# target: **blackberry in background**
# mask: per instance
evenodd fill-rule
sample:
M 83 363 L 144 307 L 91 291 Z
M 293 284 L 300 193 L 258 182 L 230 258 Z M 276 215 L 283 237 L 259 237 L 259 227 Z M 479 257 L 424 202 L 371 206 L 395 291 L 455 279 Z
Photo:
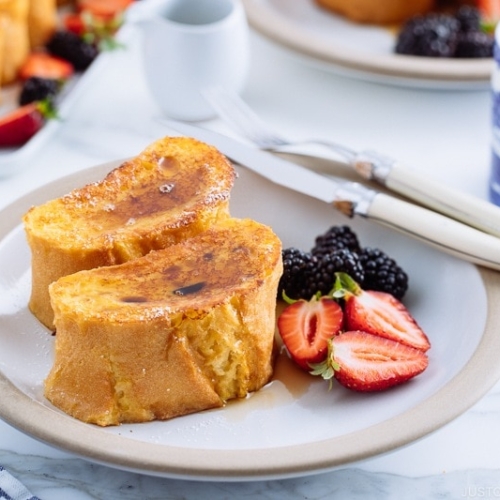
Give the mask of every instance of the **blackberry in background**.
M 350 275 L 353 279 L 359 283 L 363 283 L 364 279 L 364 270 L 357 253 L 347 248 L 340 248 L 324 255 L 320 258 L 312 269 L 306 272 L 304 288 L 305 298 L 308 299 L 318 292 L 324 295 L 328 294 L 332 290 L 335 280 L 335 272 L 344 272 Z
M 477 31 L 470 31 L 468 32 L 460 33 L 455 53 L 455 58 L 478 58 L 493 57 L 494 41 L 493 37 L 485 33 Z
M 460 25 L 460 30 L 462 33 L 469 32 L 477 32 L 481 31 L 481 16 L 479 10 L 476 8 L 468 5 L 464 5 L 460 7 L 455 15 L 455 17 L 458 21 Z
M 453 57 L 458 41 L 458 36 L 460 29 L 460 22 L 453 16 L 445 14 L 431 14 L 424 16 L 416 16 L 408 21 L 403 27 L 398 37 L 395 49 L 396 53 L 408 55 L 436 57 Z
M 88 68 L 89 66 L 97 56 L 99 52 L 98 48 L 94 45 L 86 42 L 80 37 L 74 33 L 69 31 L 56 31 L 45 47 L 53 55 L 69 61 L 74 67 L 76 71 L 82 71 Z
M 360 283 L 363 289 L 381 291 L 389 293 L 400 300 L 403 298 L 408 288 L 408 276 L 404 270 L 397 264 L 395 260 L 377 248 L 366 247 L 362 249 L 359 255 L 360 262 L 364 270 L 364 279 Z
M 290 247 L 282 250 L 283 268 L 283 272 L 278 285 L 278 298 L 282 298 L 283 290 L 287 296 L 293 299 L 305 298 L 308 299 L 312 297 L 306 297 L 306 293 L 304 287 L 306 274 L 311 272 L 312 268 L 316 267 L 317 259 L 312 254 L 300 250 L 294 247 Z
M 47 99 L 53 101 L 60 89 L 60 82 L 54 79 L 49 79 L 37 77 L 31 77 L 24 82 L 22 86 L 19 98 L 19 104 L 22 106 L 37 101 L 42 101 Z
M 340 249 L 345 248 L 355 252 L 360 252 L 360 245 L 356 234 L 352 231 L 350 227 L 346 225 L 340 226 L 332 226 L 324 233 L 316 237 L 314 246 L 311 250 L 312 254 L 318 257 L 321 257 L 334 251 Z
M 422 16 L 417 16 L 409 20 L 403 27 L 398 36 L 395 48 L 395 52 L 399 54 L 433 57 L 478 58 L 493 57 L 494 37 L 483 31 L 481 13 L 477 7 L 466 5 L 462 5 L 454 15 L 444 14 L 430 14 Z

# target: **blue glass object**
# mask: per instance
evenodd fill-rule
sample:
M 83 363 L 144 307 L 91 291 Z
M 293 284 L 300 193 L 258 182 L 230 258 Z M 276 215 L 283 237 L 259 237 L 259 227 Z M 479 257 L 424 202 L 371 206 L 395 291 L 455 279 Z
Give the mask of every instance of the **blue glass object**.
M 500 36 L 500 24 L 495 31 L 495 39 L 494 54 L 495 66 L 492 78 L 492 127 L 493 131 L 492 136 L 491 161 L 491 170 L 489 184 L 489 193 L 490 201 L 497 205 L 500 205 L 500 48 L 499 44 Z

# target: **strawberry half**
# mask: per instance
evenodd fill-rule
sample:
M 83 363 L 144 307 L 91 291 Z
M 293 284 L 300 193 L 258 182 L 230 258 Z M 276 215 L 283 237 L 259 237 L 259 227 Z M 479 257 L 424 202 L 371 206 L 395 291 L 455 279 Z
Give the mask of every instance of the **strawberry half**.
M 337 273 L 337 278 L 334 290 L 333 296 L 338 298 L 342 297 L 345 301 L 344 309 L 346 330 L 359 330 L 403 343 L 425 352 L 430 348 L 430 341 L 407 309 L 401 302 L 389 293 L 363 290 L 354 280 L 344 273 Z
M 133 2 L 133 0 L 77 0 L 77 8 L 79 12 L 84 11 L 90 12 L 95 16 L 102 19 L 110 19 L 126 10 Z
M 123 13 L 119 12 L 111 17 L 107 18 L 100 17 L 87 10 L 84 10 L 80 12 L 68 14 L 63 20 L 66 30 L 75 34 L 84 40 L 88 44 L 94 44 L 98 46 L 100 50 L 111 50 L 121 46 L 114 36 L 123 23 Z
M 327 380 L 334 378 L 342 385 L 352 390 L 363 392 L 369 392 L 380 391 L 404 383 L 423 372 L 428 367 L 428 358 L 424 352 L 398 342 L 360 331 L 348 331 L 331 339 L 328 357 L 326 361 L 315 366 L 312 375 L 320 375 Z
M 493 35 L 497 24 L 500 19 L 500 0 L 477 0 L 476 4 L 480 14 L 480 21 L 481 29 L 485 32 Z
M 494 20 L 496 21 L 500 19 L 500 0 L 477 0 L 477 7 L 480 12 L 482 18 L 488 20 Z
M 310 301 L 298 300 L 287 306 L 280 315 L 277 322 L 279 333 L 292 360 L 304 370 L 310 371 L 312 363 L 318 363 L 325 360 L 328 352 L 328 340 L 340 332 L 343 322 L 343 313 L 341 308 L 335 300 L 327 297 L 319 298 L 315 295 Z
M 19 77 L 24 80 L 32 77 L 36 77 L 59 80 L 67 80 L 74 72 L 74 67 L 67 61 L 43 52 L 32 52 L 27 58 L 20 69 L 19 73 Z
M 16 109 L 12 112 L 0 118 L 0 147 L 13 147 L 22 145 L 26 142 L 41 129 L 47 118 L 54 117 L 54 112 L 49 102 L 42 101 L 27 104 Z

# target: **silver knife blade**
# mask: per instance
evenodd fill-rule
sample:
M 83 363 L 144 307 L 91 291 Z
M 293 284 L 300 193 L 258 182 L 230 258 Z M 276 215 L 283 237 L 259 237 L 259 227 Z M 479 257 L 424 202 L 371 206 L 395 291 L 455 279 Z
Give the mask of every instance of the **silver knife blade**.
M 175 120 L 161 120 L 170 129 L 212 145 L 234 162 L 253 171 L 277 184 L 328 203 L 349 217 L 361 216 L 420 240 L 449 254 L 489 268 L 500 270 L 500 239 L 443 215 L 430 210 L 365 187 L 358 183 L 339 180 L 321 175 L 308 169 L 213 131 Z

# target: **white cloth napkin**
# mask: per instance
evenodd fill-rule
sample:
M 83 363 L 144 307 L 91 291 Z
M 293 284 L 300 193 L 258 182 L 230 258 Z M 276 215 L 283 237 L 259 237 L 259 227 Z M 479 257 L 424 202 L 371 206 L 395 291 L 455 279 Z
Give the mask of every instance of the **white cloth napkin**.
M 41 500 L 35 496 L 20 482 L 15 478 L 0 465 L 0 500 Z

